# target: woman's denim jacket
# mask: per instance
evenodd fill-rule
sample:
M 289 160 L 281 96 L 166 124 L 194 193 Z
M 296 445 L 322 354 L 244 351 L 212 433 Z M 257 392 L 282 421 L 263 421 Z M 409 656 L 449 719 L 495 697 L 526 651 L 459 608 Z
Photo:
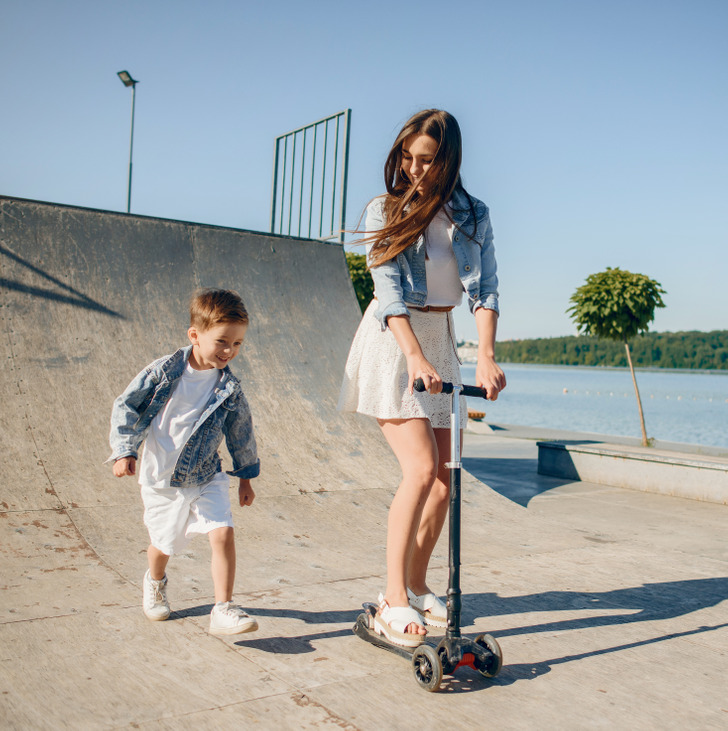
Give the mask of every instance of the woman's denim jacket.
M 470 309 L 473 313 L 479 308 L 491 309 L 498 312 L 498 302 L 496 266 L 492 230 L 487 205 L 470 196 L 475 209 L 477 224 L 475 236 L 471 238 L 475 226 L 465 192 L 456 191 L 451 200 L 451 213 L 455 226 L 452 244 L 458 267 L 459 276 L 467 296 Z M 380 265 L 370 267 L 378 305 L 375 315 L 381 323 L 383 331 L 387 328 L 387 317 L 408 314 L 407 303 L 421 308 L 426 304 L 427 290 L 424 235 L 394 258 Z M 368 234 L 382 228 L 384 224 L 383 209 L 384 197 L 379 197 L 370 203 L 366 212 L 366 230 Z
M 226 366 L 207 406 L 196 423 L 192 434 L 178 458 L 170 484 L 176 487 L 193 487 L 208 483 L 221 468 L 221 461 L 217 451 L 224 437 L 233 462 L 232 476 L 247 479 L 258 477 L 260 469 L 250 410 L 238 380 Z M 130 456 L 135 458 L 153 420 L 170 398 L 179 379 L 182 375 L 193 347 L 188 346 L 155 361 L 138 374 L 121 395 L 116 399 L 112 410 L 110 440 L 112 454 L 108 461 Z

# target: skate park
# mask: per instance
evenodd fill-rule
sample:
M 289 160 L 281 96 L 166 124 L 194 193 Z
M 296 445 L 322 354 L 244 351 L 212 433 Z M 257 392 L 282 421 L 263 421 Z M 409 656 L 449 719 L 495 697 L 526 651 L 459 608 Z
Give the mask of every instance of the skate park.
M 446 679 L 438 694 L 419 689 L 406 662 L 358 640 L 350 630 L 363 601 L 374 600 L 384 584 L 384 539 L 389 502 L 399 479 L 398 467 L 372 421 L 335 411 L 343 365 L 360 313 L 340 245 L 314 240 L 0 197 L 0 315 L 3 324 L 2 443 L 5 464 L 0 483 L 0 542 L 4 559 L 0 609 L 3 656 L 0 722 L 4 728 L 290 728 L 401 729 L 430 726 L 532 728 L 728 728 L 728 545 L 725 504 L 537 474 L 537 440 L 560 436 L 510 428 L 465 434 L 462 571 L 464 632 L 490 632 L 503 647 L 504 669 L 492 680 L 465 669 Z M 235 600 L 259 619 L 259 632 L 229 639 L 207 634 L 207 618 L 213 601 L 207 542 L 199 538 L 169 563 L 169 591 L 173 614 L 167 622 L 151 623 L 140 610 L 147 538 L 136 481 L 115 479 L 106 461 L 109 412 L 114 398 L 142 366 L 185 343 L 188 295 L 204 285 L 239 290 L 252 316 L 245 345 L 234 366 L 253 411 L 262 468 L 253 508 L 235 511 L 238 565 Z M 447 584 L 447 543 L 443 535 L 433 560 L 433 583 Z

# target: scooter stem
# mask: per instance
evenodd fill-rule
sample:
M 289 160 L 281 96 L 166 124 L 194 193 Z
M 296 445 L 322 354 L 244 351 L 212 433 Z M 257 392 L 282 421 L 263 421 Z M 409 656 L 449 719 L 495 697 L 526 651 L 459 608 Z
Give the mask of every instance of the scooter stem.
M 460 394 L 463 386 L 453 384 L 451 403 L 451 420 L 450 461 L 445 464 L 450 471 L 449 539 L 449 582 L 447 594 L 447 626 L 446 635 L 448 639 L 460 637 L 461 608 L 460 571 L 461 513 L 461 470 L 462 466 L 460 436 Z

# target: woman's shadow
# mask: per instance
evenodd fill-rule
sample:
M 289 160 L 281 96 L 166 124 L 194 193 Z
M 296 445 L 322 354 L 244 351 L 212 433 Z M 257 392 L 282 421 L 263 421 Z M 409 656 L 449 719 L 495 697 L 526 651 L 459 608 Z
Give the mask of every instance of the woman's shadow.
M 482 618 L 488 618 L 491 624 L 488 631 L 500 640 L 510 636 L 632 624 L 685 616 L 701 609 L 717 605 L 728 598 L 728 577 L 711 578 L 646 584 L 603 592 L 581 592 L 557 591 L 512 597 L 501 597 L 493 593 L 471 594 L 464 597 L 463 624 L 480 623 Z M 720 624 L 695 626 L 679 631 L 646 638 L 632 642 L 554 658 L 537 663 L 507 664 L 496 678 L 489 680 L 488 684 L 507 685 L 520 680 L 533 679 L 549 672 L 553 666 L 673 639 L 712 631 L 728 626 L 728 621 Z M 574 611 L 585 610 L 608 612 L 588 616 L 499 629 L 493 625 L 493 618 L 498 616 L 538 612 Z

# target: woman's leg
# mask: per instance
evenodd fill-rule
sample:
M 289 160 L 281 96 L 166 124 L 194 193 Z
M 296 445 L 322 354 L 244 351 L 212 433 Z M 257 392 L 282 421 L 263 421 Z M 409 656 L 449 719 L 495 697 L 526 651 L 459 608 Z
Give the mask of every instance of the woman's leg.
M 232 597 L 236 566 L 236 555 L 233 528 L 225 526 L 211 530 L 208 534 L 212 552 L 211 569 L 216 603 L 230 601 Z
M 426 578 L 427 570 L 432 553 L 442 530 L 449 508 L 449 482 L 450 470 L 445 466 L 450 460 L 450 430 L 439 428 L 433 430 L 438 452 L 437 475 L 423 510 L 408 568 L 408 586 L 415 594 L 420 595 L 430 592 Z
M 401 467 L 403 477 L 389 509 L 387 541 L 387 583 L 385 598 L 391 607 L 409 607 L 407 595 L 407 569 L 410 562 L 421 518 L 436 475 L 438 459 L 436 438 L 428 420 L 422 419 L 403 420 L 379 420 L 380 426 Z M 408 631 L 424 634 L 426 630 L 419 625 L 409 625 Z

